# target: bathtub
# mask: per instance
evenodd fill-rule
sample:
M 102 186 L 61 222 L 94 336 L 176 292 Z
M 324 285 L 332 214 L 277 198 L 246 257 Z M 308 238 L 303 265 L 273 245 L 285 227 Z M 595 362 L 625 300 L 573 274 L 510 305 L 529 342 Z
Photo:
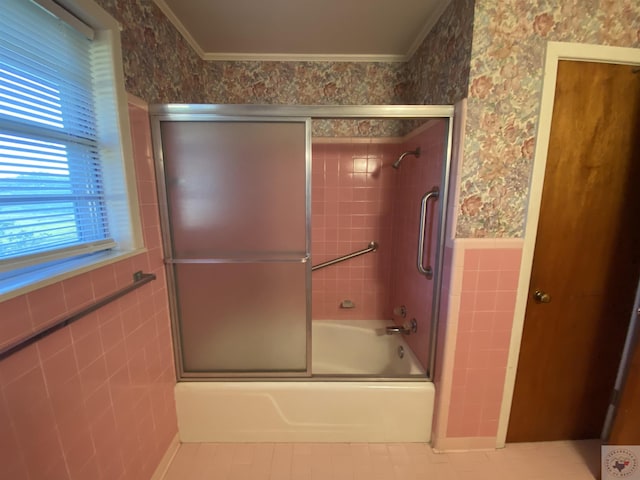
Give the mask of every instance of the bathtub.
M 312 323 L 312 374 L 317 375 L 348 375 L 396 377 L 403 376 L 424 376 L 425 372 L 410 348 L 409 348 L 401 335 L 385 335 L 385 327 L 392 322 L 381 320 L 362 321 L 358 320 L 317 320 Z M 404 356 L 398 355 L 401 348 Z
M 313 321 L 312 365 L 313 377 L 280 381 L 236 381 L 180 382 L 174 387 L 180 439 L 184 443 L 194 442 L 430 442 L 435 391 L 433 384 L 424 380 L 424 371 L 400 335 L 384 335 L 385 321 Z M 393 376 L 406 376 L 397 380 L 371 380 Z M 402 359 L 398 354 L 398 346 L 405 351 Z

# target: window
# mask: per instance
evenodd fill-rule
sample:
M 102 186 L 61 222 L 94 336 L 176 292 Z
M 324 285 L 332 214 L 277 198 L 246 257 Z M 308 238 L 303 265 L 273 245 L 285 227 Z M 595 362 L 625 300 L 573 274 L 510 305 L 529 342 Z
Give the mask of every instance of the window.
M 139 235 L 132 221 L 134 208 L 125 159 L 129 143 L 120 138 L 119 84 L 113 62 L 114 34 L 90 28 L 50 0 L 3 0 L 3 14 L 0 19 L 0 293 L 11 280 L 45 267 L 59 266 L 70 259 L 102 257 L 135 249 Z

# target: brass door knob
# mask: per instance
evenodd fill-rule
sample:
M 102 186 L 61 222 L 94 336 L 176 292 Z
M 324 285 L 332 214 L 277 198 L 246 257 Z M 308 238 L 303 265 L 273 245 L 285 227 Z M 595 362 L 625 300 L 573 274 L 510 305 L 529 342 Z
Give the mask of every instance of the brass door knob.
M 536 290 L 533 295 L 534 300 L 538 303 L 550 303 L 551 299 L 550 295 L 547 293 L 540 290 Z

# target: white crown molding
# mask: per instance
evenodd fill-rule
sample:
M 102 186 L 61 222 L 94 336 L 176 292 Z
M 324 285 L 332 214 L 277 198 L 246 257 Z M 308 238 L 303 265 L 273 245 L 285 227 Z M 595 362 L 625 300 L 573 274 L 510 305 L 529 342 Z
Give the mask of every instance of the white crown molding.
M 303 54 L 281 53 L 274 54 L 252 53 L 206 53 L 201 57 L 205 60 L 214 61 L 254 61 L 307 62 L 383 62 L 390 63 L 406 61 L 406 55 L 369 55 L 335 54 Z
M 164 0 L 153 0 L 155 4 L 159 7 L 162 12 L 169 20 L 198 55 L 201 59 L 205 59 L 205 53 L 197 41 L 193 38 L 188 30 L 178 18 Z
M 430 15 L 428 23 L 424 26 L 406 53 L 397 55 L 351 54 L 304 54 L 282 53 L 271 54 L 257 53 L 221 53 L 205 52 L 164 0 L 152 0 L 160 9 L 202 60 L 209 61 L 246 61 L 299 62 L 337 62 L 398 63 L 408 62 L 415 53 L 448 6 L 452 0 L 447 0 L 440 3 L 434 15 Z

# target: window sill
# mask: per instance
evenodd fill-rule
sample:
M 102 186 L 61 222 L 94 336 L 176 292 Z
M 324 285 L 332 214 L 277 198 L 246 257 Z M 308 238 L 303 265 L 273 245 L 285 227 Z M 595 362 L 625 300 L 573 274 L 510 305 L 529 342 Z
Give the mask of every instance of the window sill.
M 120 251 L 111 251 L 59 262 L 55 264 L 33 271 L 26 272 L 0 281 L 0 302 L 16 297 L 67 279 L 99 268 L 147 252 L 146 247 L 124 252 Z

